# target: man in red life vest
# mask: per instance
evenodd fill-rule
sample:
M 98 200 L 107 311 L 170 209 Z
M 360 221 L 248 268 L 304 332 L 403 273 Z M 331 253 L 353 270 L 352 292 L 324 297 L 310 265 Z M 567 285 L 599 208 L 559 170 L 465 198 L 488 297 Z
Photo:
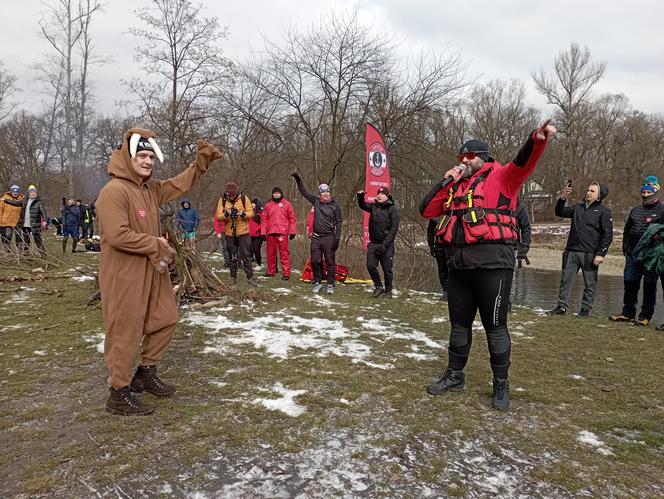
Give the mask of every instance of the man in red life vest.
M 487 336 L 493 377 L 492 407 L 507 411 L 510 402 L 508 376 L 510 362 L 511 344 L 507 323 L 509 296 L 515 263 L 515 249 L 518 238 L 517 223 L 514 214 L 520 189 L 534 169 L 556 129 L 547 121 L 531 134 L 513 161 L 503 166 L 490 157 L 488 145 L 480 140 L 468 140 L 460 149 L 458 159 L 460 164 L 447 172 L 420 204 L 420 213 L 427 218 L 440 217 L 436 237 L 439 243 L 448 248 L 446 252 L 449 271 L 448 303 L 451 326 L 448 365 L 441 377 L 427 386 L 428 394 L 437 395 L 465 389 L 465 377 L 463 371 L 468 359 L 472 342 L 472 324 L 478 309 Z

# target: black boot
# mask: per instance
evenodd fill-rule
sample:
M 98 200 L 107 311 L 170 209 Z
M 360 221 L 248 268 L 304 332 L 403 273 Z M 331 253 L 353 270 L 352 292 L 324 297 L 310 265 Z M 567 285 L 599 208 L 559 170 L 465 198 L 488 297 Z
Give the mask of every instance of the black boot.
M 578 314 L 577 313 L 577 317 L 582 318 L 588 318 L 590 315 L 590 309 L 586 308 L 581 308 Z
M 76 253 L 77 252 L 77 248 L 78 240 L 77 238 L 72 238 L 72 253 Z
M 140 416 L 152 414 L 155 409 L 151 406 L 143 403 L 133 394 L 129 386 L 122 388 L 117 388 L 111 387 L 109 397 L 106 404 L 106 411 L 115 415 L 136 416 Z
M 378 286 L 380 287 L 375 287 L 375 288 L 372 294 L 372 298 L 376 298 L 380 296 L 386 292 L 382 286 Z
M 65 254 L 66 252 L 66 247 L 67 239 L 65 236 L 62 241 L 62 253 Z
M 465 376 L 463 371 L 453 370 L 448 367 L 438 380 L 428 385 L 426 389 L 429 394 L 434 395 L 441 395 L 448 391 L 461 391 L 465 389 Z
M 504 411 L 508 411 L 510 403 L 509 387 L 509 383 L 507 379 L 503 379 L 493 378 L 493 386 L 492 407 L 499 410 Z
M 163 382 L 157 375 L 156 366 L 141 366 L 139 365 L 133 378 L 130 384 L 131 391 L 140 392 L 147 392 L 157 396 L 164 397 L 174 394 L 176 390 L 174 386 Z
M 547 316 L 560 315 L 565 315 L 567 310 L 559 305 L 553 309 L 549 311 L 545 312 Z

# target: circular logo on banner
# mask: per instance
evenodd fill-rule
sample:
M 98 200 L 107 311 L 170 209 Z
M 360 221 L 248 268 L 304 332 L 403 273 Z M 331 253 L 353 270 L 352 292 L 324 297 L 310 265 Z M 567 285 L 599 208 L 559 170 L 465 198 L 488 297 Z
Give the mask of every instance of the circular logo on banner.
M 385 149 L 382 144 L 378 142 L 375 142 L 370 145 L 368 152 L 368 161 L 370 168 L 371 174 L 376 177 L 380 177 L 385 173 L 387 166 L 387 157 Z

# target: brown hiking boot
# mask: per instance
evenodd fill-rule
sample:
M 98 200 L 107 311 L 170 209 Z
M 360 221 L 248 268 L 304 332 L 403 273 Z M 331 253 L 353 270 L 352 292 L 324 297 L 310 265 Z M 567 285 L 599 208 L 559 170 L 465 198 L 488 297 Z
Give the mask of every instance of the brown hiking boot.
M 164 397 L 169 396 L 175 393 L 176 389 L 173 385 L 168 384 L 162 381 L 157 375 L 155 365 L 151 366 L 141 366 L 139 365 L 130 384 L 131 390 L 137 392 L 146 392 L 157 396 Z
M 634 319 L 634 317 L 629 317 L 622 314 L 617 314 L 619 315 L 615 315 L 609 316 L 609 320 L 615 322 L 632 322 Z
M 119 388 L 111 387 L 109 398 L 106 403 L 106 411 L 112 414 L 127 416 L 143 416 L 152 414 L 155 409 L 151 406 L 143 403 L 132 393 L 130 387 Z

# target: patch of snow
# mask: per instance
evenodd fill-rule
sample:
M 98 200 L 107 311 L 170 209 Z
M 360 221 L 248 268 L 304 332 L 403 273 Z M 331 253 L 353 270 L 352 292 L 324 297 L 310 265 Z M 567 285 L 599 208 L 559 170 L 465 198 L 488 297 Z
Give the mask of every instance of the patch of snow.
M 580 375 L 574 374 L 570 374 L 568 377 L 572 379 L 579 380 L 585 380 L 586 378 Z
M 280 383 L 276 383 L 272 390 L 283 396 L 278 399 L 274 399 L 256 398 L 253 403 L 262 405 L 271 410 L 280 411 L 291 417 L 297 417 L 306 412 L 306 407 L 298 404 L 294 400 L 294 398 L 307 392 L 307 390 L 290 390 L 286 388 Z
M 48 353 L 45 351 L 41 350 L 37 350 L 32 353 L 39 356 L 44 356 Z
M 70 278 L 72 279 L 72 280 L 80 282 L 92 280 L 96 279 L 95 278 L 95 277 L 87 275 L 77 275 Z
M 287 288 L 276 288 L 271 291 L 282 294 L 291 294 L 292 292 L 292 290 Z
M 589 445 L 596 448 L 597 452 L 605 456 L 614 455 L 611 449 L 606 446 L 594 433 L 589 431 L 584 430 L 580 432 L 577 438 L 578 442 Z

